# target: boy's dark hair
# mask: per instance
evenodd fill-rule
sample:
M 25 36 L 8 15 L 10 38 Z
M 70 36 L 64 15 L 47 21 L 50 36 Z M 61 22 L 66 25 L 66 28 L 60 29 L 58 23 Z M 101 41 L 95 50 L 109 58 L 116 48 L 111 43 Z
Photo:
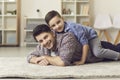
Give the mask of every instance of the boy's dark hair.
M 57 11 L 53 10 L 51 11 L 50 11 L 46 14 L 45 19 L 46 22 L 49 26 L 49 21 L 54 17 L 56 16 L 61 17 L 61 16 Z
M 33 30 L 33 36 L 36 41 L 37 41 L 36 39 L 36 35 L 37 36 L 42 33 L 45 32 L 51 32 L 50 28 L 45 24 L 39 24 L 41 25 L 37 25 Z

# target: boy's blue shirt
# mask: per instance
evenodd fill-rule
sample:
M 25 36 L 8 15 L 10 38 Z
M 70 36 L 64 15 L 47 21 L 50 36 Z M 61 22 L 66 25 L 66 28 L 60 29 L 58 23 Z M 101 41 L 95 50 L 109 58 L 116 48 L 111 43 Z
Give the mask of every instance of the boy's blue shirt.
M 88 41 L 94 38 L 97 37 L 97 33 L 93 28 L 81 25 L 82 24 L 77 24 L 73 22 L 63 22 L 65 23 L 64 26 L 64 31 L 62 32 L 72 32 L 76 37 L 82 45 L 88 44 L 90 42 Z

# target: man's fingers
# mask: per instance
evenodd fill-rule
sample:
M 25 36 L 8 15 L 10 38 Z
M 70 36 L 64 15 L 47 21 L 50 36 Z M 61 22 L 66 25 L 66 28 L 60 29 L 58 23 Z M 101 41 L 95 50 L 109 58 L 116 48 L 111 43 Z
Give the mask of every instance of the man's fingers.
M 43 60 L 44 59 L 46 58 L 43 56 L 36 58 L 35 64 L 36 63 L 37 64 Z
M 44 59 L 37 64 L 44 66 L 48 65 L 48 61 L 45 59 Z

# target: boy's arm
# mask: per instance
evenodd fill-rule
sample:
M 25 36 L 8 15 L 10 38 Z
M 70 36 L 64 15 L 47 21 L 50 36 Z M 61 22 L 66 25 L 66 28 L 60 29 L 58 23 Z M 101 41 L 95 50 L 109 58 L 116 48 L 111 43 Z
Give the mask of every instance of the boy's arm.
M 85 63 L 88 53 L 89 48 L 89 44 L 88 46 L 87 44 L 83 46 L 83 51 L 82 49 L 83 53 L 82 51 L 82 56 L 80 61 L 77 61 L 73 64 L 80 65 L 81 65 Z

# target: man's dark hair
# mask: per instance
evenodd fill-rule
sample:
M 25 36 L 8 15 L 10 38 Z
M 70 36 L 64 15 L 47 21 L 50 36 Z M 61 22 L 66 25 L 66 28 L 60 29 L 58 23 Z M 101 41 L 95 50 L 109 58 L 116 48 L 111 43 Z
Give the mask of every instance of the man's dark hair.
M 36 39 L 36 35 L 37 36 L 42 33 L 45 32 L 51 32 L 50 27 L 49 29 L 48 25 L 44 24 L 39 24 L 41 25 L 37 25 L 33 30 L 33 36 L 36 41 L 37 41 Z
M 56 16 L 61 17 L 61 16 L 57 11 L 53 10 L 51 11 L 50 11 L 46 14 L 45 19 L 46 22 L 49 26 L 49 21 L 54 17 Z

